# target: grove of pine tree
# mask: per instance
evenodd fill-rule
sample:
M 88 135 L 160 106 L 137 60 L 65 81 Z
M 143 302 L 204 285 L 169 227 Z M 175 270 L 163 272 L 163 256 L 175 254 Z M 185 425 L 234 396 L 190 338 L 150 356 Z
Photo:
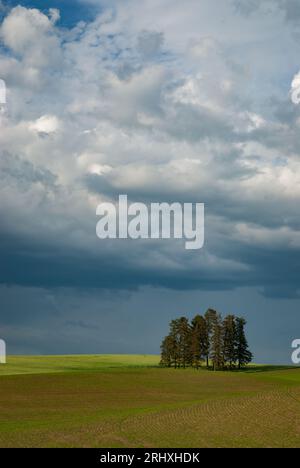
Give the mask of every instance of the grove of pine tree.
M 204 363 L 207 368 L 211 367 L 215 370 L 241 368 L 248 364 L 252 361 L 253 356 L 249 349 L 245 333 L 245 327 L 246 323 L 245 319 L 233 315 L 229 315 L 224 318 L 216 311 L 212 309 L 208 309 L 204 316 L 200 315 L 196 315 L 190 322 L 186 317 L 182 317 L 170 323 L 170 331 L 169 335 L 165 337 L 161 345 L 161 366 L 180 368 L 193 367 L 199 369 Z

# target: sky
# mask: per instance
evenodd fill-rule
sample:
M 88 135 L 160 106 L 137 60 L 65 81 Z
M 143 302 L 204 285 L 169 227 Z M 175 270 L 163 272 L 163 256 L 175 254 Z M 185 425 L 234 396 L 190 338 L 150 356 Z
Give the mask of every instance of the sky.
M 0 5 L 0 77 L 6 84 L 7 98 L 0 114 L 0 333 L 11 354 L 108 353 L 157 353 L 171 319 L 184 315 L 191 317 L 212 307 L 224 314 L 233 313 L 247 318 L 247 335 L 257 363 L 291 363 L 291 342 L 300 336 L 300 212 L 300 98 L 300 3 L 296 0 L 144 0 L 2 1 Z M 205 202 L 205 245 L 200 251 L 186 251 L 182 240 L 99 240 L 96 235 L 96 208 L 99 203 L 117 200 L 119 194 L 127 194 L 130 202 Z

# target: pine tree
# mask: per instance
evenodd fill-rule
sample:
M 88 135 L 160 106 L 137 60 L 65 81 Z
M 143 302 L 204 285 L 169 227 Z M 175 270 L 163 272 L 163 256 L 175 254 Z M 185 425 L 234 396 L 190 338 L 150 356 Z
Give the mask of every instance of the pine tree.
M 235 315 L 228 315 L 223 322 L 223 355 L 224 363 L 228 362 L 231 370 L 236 360 L 236 349 L 237 343 L 236 326 Z
M 212 342 L 213 328 L 218 316 L 217 312 L 213 309 L 208 309 L 204 316 L 206 323 L 207 330 L 208 336 L 208 345 L 206 357 L 206 367 L 209 368 L 209 358 L 211 357 L 212 347 Z
M 170 332 L 169 336 L 171 337 L 172 341 L 169 342 L 172 343 L 172 361 L 174 364 L 175 369 L 179 366 L 180 368 L 180 354 L 179 343 L 180 339 L 179 330 L 179 320 L 172 320 L 170 324 Z
M 223 352 L 223 326 L 221 314 L 217 314 L 217 315 L 212 327 L 211 348 L 211 357 L 213 364 L 213 369 L 216 370 L 222 369 L 224 365 Z
M 177 322 L 177 335 L 178 339 L 179 357 L 179 366 L 182 365 L 184 369 L 190 363 L 191 359 L 191 328 L 188 319 L 185 317 L 181 317 Z
M 164 339 L 161 346 L 161 358 L 160 365 L 164 367 L 171 367 L 173 363 L 174 359 L 175 351 L 176 347 L 176 343 L 174 343 L 174 339 L 171 335 L 167 335 Z
M 200 364 L 205 359 L 209 352 L 209 340 L 207 324 L 205 319 L 202 316 L 198 315 L 192 320 L 191 335 L 191 364 L 196 366 L 198 370 Z
M 244 366 L 248 364 L 253 360 L 253 356 L 248 347 L 248 343 L 245 334 L 245 328 L 246 322 L 244 318 L 237 317 L 235 321 L 236 321 L 236 359 L 238 362 L 238 367 L 239 369 Z

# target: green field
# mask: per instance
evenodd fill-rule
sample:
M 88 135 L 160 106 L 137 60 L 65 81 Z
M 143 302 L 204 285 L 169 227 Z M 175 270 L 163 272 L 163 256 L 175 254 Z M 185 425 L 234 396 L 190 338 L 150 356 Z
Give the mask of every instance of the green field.
M 102 371 L 108 368 L 153 367 L 158 366 L 160 358 L 155 355 L 73 355 L 65 356 L 61 355 L 59 356 L 12 356 L 8 358 L 6 365 L 0 366 L 0 377 L 3 375 L 30 374 L 42 374 L 64 372 L 97 372 Z
M 300 447 L 300 368 L 258 366 L 239 372 L 223 372 L 164 369 L 158 367 L 159 356 L 100 355 L 102 356 L 89 356 L 9 357 L 7 365 L 0 365 L 0 447 L 200 447 Z

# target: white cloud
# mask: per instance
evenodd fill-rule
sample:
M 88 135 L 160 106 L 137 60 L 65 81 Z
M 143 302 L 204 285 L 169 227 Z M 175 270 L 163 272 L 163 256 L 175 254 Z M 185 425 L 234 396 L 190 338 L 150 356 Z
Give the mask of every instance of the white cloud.
M 300 104 L 300 72 L 295 75 L 291 84 L 291 92 L 290 90 L 291 95 L 291 99 L 293 103 L 297 105 Z
M 38 133 L 44 134 L 48 134 L 55 133 L 59 128 L 59 121 L 57 117 L 52 115 L 44 115 L 39 118 L 34 122 L 30 123 L 29 126 L 30 130 L 36 131 Z
M 4 20 L 0 29 L 0 37 L 5 45 L 21 60 L 26 68 L 36 69 L 43 68 L 58 62 L 60 58 L 60 49 L 58 35 L 54 28 L 54 23 L 58 18 L 58 14 L 57 10 L 50 10 L 50 18 L 46 15 L 42 13 L 37 9 L 28 9 L 21 6 L 17 6 L 11 10 L 9 14 Z
M 28 47 L 36 45 L 41 36 L 41 35 L 48 34 L 51 30 L 52 25 L 48 17 L 36 9 L 27 9 L 24 7 L 18 6 L 13 9 L 9 15 L 5 18 L 1 27 L 1 36 L 6 46 L 16 53 L 24 53 Z

